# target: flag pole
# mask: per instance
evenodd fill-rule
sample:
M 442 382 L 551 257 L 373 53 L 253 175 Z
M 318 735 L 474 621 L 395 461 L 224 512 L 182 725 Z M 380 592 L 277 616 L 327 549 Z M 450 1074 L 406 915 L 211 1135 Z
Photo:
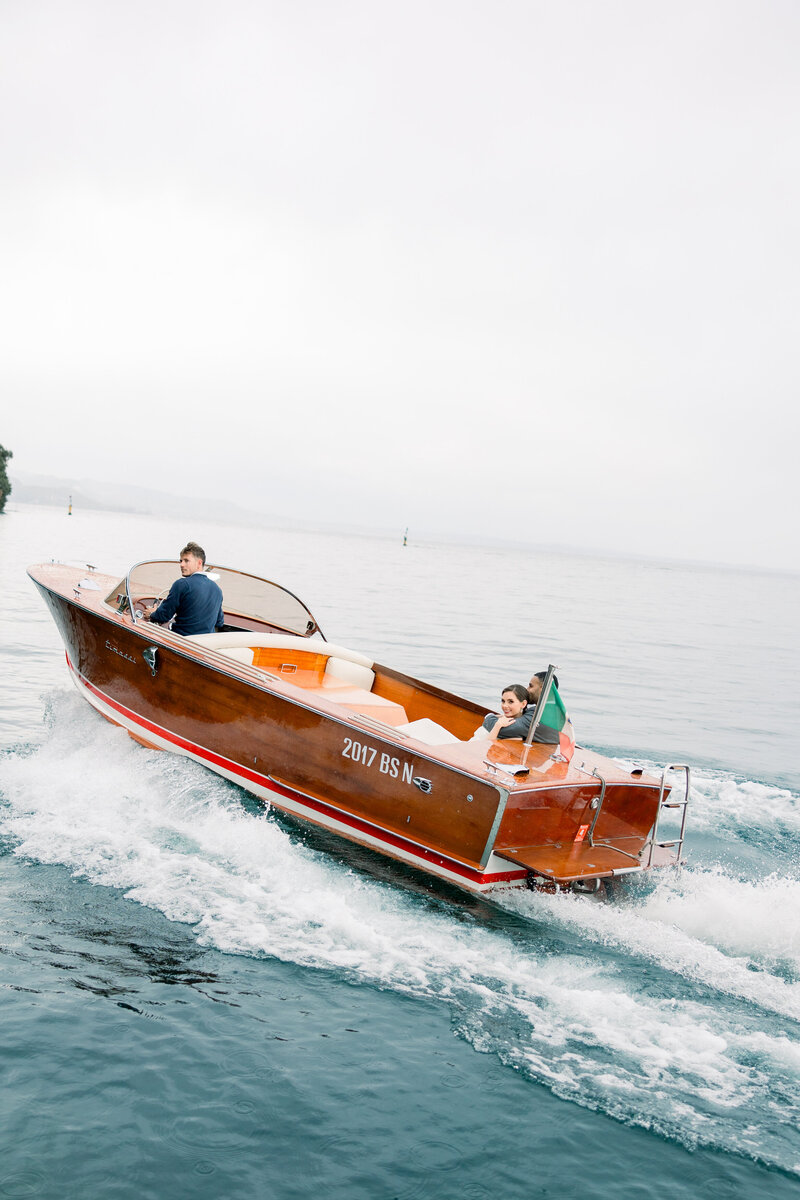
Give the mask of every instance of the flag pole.
M 556 668 L 553 664 L 550 664 L 542 688 L 540 695 L 535 708 L 533 717 L 529 731 L 525 739 L 525 746 L 529 747 L 532 742 L 534 734 L 540 722 L 542 714 L 546 705 Z

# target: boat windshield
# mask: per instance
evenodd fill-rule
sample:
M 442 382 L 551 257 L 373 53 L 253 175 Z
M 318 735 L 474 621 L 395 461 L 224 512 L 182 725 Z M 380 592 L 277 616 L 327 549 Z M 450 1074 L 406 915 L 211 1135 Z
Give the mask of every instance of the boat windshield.
M 223 609 L 227 624 L 241 628 L 274 630 L 308 637 L 317 632 L 324 636 L 311 612 L 295 595 L 279 585 L 252 575 L 223 567 L 209 566 L 207 572 L 221 587 L 223 594 Z M 127 604 L 136 616 L 136 603 L 164 598 L 172 584 L 181 576 L 178 564 L 174 561 L 145 561 L 133 567 L 124 581 Z M 118 585 L 107 599 L 109 603 L 118 604 L 122 588 Z

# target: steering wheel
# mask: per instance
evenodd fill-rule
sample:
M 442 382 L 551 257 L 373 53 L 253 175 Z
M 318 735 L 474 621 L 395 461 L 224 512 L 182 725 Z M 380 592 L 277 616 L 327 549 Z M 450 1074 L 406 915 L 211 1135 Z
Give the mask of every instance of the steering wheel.
M 133 614 L 134 620 L 140 620 L 144 618 L 145 614 L 145 608 L 150 607 L 155 607 L 166 598 L 174 583 L 170 582 L 163 587 L 155 596 L 139 596 L 133 603 Z
M 140 597 L 134 602 L 133 611 L 135 619 L 139 620 L 144 617 L 146 607 L 154 606 L 161 602 L 166 596 L 170 589 L 169 585 L 160 591 L 157 595 L 152 597 L 146 596 Z

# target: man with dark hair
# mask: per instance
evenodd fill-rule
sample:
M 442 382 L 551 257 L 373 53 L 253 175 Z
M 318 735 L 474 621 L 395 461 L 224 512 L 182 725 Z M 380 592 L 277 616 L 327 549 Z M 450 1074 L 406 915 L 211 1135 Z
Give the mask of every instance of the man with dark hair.
M 189 542 L 180 553 L 181 578 L 175 581 L 165 599 L 158 605 L 154 605 L 145 610 L 145 619 L 158 624 L 166 624 L 175 617 L 173 632 L 186 636 L 209 633 L 222 628 L 225 622 L 222 606 L 223 598 L 221 588 L 204 571 L 206 557 L 204 549 L 194 542 Z
M 203 567 L 205 566 L 206 558 L 204 549 L 197 542 L 189 541 L 180 554 L 181 560 L 186 555 L 191 555 L 197 558 L 199 558 Z
M 536 704 L 539 698 L 547 676 L 547 671 L 541 671 L 534 674 L 529 683 L 528 687 L 530 703 Z M 556 688 L 558 688 L 558 677 L 554 674 L 552 678 Z

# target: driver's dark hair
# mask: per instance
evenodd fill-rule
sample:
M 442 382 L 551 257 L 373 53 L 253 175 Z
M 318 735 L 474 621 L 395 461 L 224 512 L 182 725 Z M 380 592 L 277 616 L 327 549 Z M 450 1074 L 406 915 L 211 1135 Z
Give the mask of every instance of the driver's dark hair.
M 543 685 L 547 676 L 547 671 L 541 671 L 536 673 L 535 673 L 534 677 L 540 680 L 541 684 Z M 558 690 L 559 685 L 557 676 L 553 673 L 552 679 L 555 686 Z
M 511 691 L 519 700 L 529 704 L 529 696 L 527 688 L 520 684 L 512 684 L 502 689 L 501 695 Z
M 198 543 L 191 541 L 180 551 L 181 556 L 188 554 L 190 554 L 202 561 L 204 566 L 206 562 L 206 555 L 204 550 Z

